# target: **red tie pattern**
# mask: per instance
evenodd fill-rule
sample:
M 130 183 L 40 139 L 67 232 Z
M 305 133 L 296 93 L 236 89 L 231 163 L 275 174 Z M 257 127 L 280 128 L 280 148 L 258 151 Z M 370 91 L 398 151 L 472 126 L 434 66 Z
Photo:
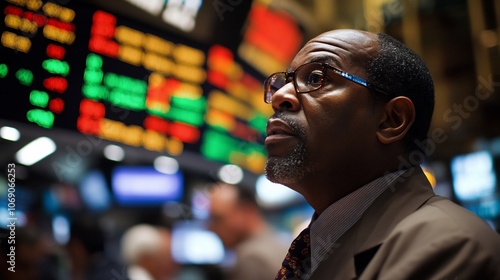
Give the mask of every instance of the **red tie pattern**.
M 300 279 L 307 271 L 310 267 L 311 256 L 310 251 L 310 240 L 309 227 L 307 227 L 298 235 L 292 243 L 284 260 L 282 264 L 282 268 L 278 272 L 274 280 L 283 280 Z

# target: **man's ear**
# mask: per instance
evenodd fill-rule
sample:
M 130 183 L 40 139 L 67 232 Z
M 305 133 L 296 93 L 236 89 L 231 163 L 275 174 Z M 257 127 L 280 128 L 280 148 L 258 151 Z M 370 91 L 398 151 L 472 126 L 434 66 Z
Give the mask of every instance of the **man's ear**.
M 383 108 L 383 115 L 380 121 L 378 130 L 376 134 L 379 141 L 384 144 L 394 143 L 403 139 L 412 125 L 415 119 L 415 108 L 413 102 L 408 98 L 403 96 L 399 96 L 392 99 L 385 104 Z

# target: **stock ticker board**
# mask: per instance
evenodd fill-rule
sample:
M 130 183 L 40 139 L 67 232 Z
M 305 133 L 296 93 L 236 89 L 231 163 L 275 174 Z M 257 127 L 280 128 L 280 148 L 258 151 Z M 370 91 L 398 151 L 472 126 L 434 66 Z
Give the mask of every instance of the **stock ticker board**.
M 0 58 L 0 119 L 4 119 L 26 123 L 46 129 L 61 128 L 123 144 L 177 156 L 186 151 L 191 151 L 211 160 L 237 164 L 256 173 L 261 173 L 265 161 L 265 150 L 262 144 L 262 135 L 265 131 L 265 122 L 271 109 L 262 102 L 261 83 L 262 78 L 250 73 L 237 59 L 231 50 L 221 45 L 205 45 L 162 31 L 80 1 L 6 0 L 0 4 L 3 18 L 0 28 L 1 35 Z

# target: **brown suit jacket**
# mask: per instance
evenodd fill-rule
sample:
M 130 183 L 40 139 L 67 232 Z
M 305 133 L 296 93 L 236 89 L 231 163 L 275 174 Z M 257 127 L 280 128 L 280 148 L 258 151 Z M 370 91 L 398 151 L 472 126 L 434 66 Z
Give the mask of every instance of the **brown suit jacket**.
M 350 229 L 332 246 L 327 259 L 320 263 L 310 279 L 315 280 L 338 279 L 424 279 L 500 279 L 500 236 L 490 229 L 485 222 L 467 210 L 442 197 L 435 196 L 429 183 L 421 169 L 417 167 L 406 172 L 373 203 L 358 222 Z

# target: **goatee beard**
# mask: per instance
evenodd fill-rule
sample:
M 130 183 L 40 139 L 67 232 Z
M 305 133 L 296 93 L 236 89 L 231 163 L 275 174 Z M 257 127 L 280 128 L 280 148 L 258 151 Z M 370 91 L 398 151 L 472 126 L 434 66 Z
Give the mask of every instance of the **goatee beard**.
M 306 144 L 307 136 L 304 128 L 288 117 L 281 113 L 276 113 L 273 117 L 278 118 L 286 122 L 294 131 L 294 132 L 301 142 L 293 148 L 289 153 L 282 157 L 268 157 L 265 168 L 265 173 L 268 179 L 273 182 L 289 186 L 290 187 L 301 181 L 310 173 L 311 169 L 308 158 L 308 149 Z

